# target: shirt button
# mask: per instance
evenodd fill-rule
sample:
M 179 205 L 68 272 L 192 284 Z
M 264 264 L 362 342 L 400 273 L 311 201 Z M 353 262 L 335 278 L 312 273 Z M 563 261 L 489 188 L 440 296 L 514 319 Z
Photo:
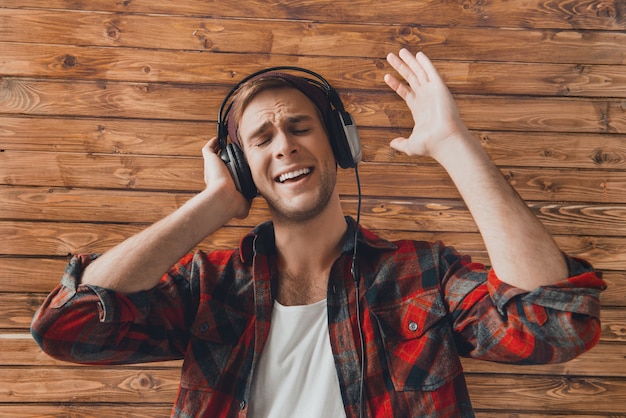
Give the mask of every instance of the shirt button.
M 205 332 L 207 331 L 209 327 L 207 323 L 202 323 L 199 328 L 201 332 Z
M 412 321 L 410 321 L 408 325 L 408 329 L 413 332 L 417 331 L 418 329 L 418 324 L 416 322 Z
M 240 405 L 240 409 L 242 410 L 245 409 L 246 405 L 246 402 L 245 401 L 241 401 L 239 407 Z

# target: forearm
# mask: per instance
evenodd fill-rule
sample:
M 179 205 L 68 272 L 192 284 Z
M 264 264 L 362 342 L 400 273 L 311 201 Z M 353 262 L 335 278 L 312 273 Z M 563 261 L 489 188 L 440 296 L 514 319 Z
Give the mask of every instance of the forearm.
M 485 243 L 493 269 L 501 280 L 511 285 L 527 290 L 531 290 L 539 286 L 554 283 L 567 277 L 567 267 L 560 250 L 550 234 L 515 191 L 508 183 L 475 138 L 466 129 L 462 129 L 459 134 L 443 142 L 433 157 L 445 168 L 461 194 L 477 225 Z
M 205 238 L 232 218 L 234 209 L 228 206 L 234 199 L 226 197 L 221 189 L 208 189 L 195 196 L 174 212 L 143 231 L 133 236 L 107 252 L 97 259 L 86 268 L 81 283 L 95 285 L 125 293 L 132 293 L 154 287 L 170 267 Z
M 34 316 L 31 325 L 31 333 L 44 352 L 55 358 L 65 361 L 94 364 L 116 364 L 166 360 L 180 358 L 187 344 L 184 331 L 188 330 L 190 317 L 187 313 L 194 310 L 188 283 L 182 280 L 164 280 L 155 290 L 127 295 L 99 287 L 81 285 L 81 278 L 87 266 L 95 261 L 93 255 L 81 254 L 72 258 L 65 271 L 62 282 L 50 293 Z M 189 270 L 188 263 L 192 259 L 190 254 L 177 268 L 185 271 Z
M 502 281 L 523 289 L 529 290 L 567 278 L 567 268 L 561 252 L 548 232 L 508 183 L 475 138 L 470 133 L 461 118 L 452 96 L 430 60 L 421 52 L 414 56 L 403 48 L 399 55 L 389 54 L 387 60 L 409 84 L 403 84 L 394 75 L 386 74 L 385 81 L 408 105 L 416 123 L 410 136 L 395 138 L 390 144 L 393 148 L 411 155 L 420 155 L 433 157 L 444 167 L 454 182 L 474 218 L 486 245 L 494 270 Z

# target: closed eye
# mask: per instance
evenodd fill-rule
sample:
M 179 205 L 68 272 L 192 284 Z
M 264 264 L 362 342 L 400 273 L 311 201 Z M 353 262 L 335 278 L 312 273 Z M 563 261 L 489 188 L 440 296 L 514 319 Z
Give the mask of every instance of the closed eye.
M 260 138 L 259 139 L 254 146 L 258 147 L 262 147 L 270 143 L 272 139 L 271 137 L 264 137 Z

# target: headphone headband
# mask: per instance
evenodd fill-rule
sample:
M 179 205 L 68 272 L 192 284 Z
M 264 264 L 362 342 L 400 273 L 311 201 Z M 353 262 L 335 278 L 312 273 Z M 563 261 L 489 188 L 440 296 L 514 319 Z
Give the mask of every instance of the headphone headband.
M 280 78 L 295 88 L 299 90 L 315 103 L 318 108 L 324 113 L 320 103 L 312 96 L 315 94 L 313 90 L 309 90 L 308 85 L 313 85 L 325 94 L 327 100 L 337 111 L 344 112 L 344 107 L 337 93 L 323 76 L 311 70 L 305 68 L 294 66 L 274 66 L 257 71 L 245 77 L 236 84 L 228 93 L 225 97 L 219 109 L 217 118 L 218 124 L 218 139 L 222 148 L 226 147 L 226 139 L 232 129 L 229 125 L 228 118 L 234 102 L 232 98 L 239 89 L 247 82 L 268 73 L 276 73 L 277 78 Z M 307 78 L 283 72 L 289 71 L 305 73 L 314 77 L 315 79 Z M 231 141 L 237 142 L 237 138 L 233 138 L 231 131 Z

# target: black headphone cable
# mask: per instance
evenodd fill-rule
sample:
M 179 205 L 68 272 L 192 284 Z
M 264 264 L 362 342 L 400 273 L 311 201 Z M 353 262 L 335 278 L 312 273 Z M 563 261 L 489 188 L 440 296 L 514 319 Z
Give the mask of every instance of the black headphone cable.
M 361 321 L 360 296 L 360 275 L 357 258 L 358 235 L 360 222 L 361 206 L 362 197 L 361 196 L 361 191 L 360 180 L 358 172 L 358 164 L 354 167 L 358 193 L 356 225 L 354 235 L 354 244 L 351 271 L 355 285 L 355 294 L 356 318 L 359 335 L 361 352 L 360 367 L 359 401 L 359 417 L 364 418 L 364 389 L 365 369 L 366 361 L 365 344 Z

